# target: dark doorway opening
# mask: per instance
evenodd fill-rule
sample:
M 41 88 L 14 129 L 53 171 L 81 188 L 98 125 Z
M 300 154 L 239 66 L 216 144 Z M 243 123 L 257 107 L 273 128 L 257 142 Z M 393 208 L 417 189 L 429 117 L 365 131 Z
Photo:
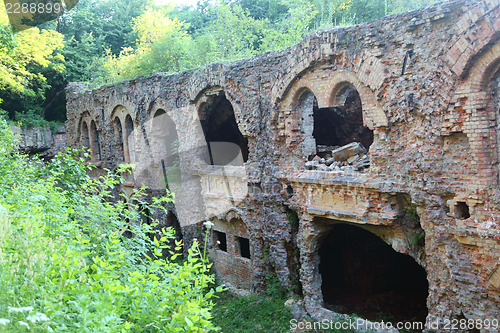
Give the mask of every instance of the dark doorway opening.
M 359 142 L 368 150 L 373 142 L 373 132 L 363 124 L 362 104 L 358 91 L 352 87 L 348 87 L 344 89 L 343 95 L 345 100 L 344 105 L 340 107 L 322 108 L 318 108 L 316 100 L 313 107 L 314 125 L 313 137 L 315 138 L 317 146 L 343 146 L 353 142 Z
M 115 137 L 115 150 L 120 160 L 122 163 L 125 159 L 124 151 L 123 138 L 123 132 L 122 125 L 120 119 L 116 117 L 113 122 L 114 131 Z
M 217 165 L 227 165 L 231 163 L 241 151 L 243 162 L 247 161 L 249 152 L 248 147 L 248 139 L 242 135 L 238 127 L 232 105 L 227 99 L 223 91 L 219 91 L 214 94 L 207 96 L 207 101 L 202 104 L 199 110 L 199 116 L 205 138 L 208 148 L 208 154 L 205 158 L 206 164 Z M 230 143 L 235 145 L 225 145 L 219 143 Z
M 319 268 L 322 276 L 322 289 L 325 306 L 337 312 L 346 313 L 354 313 L 373 321 L 387 320 L 396 321 L 418 321 L 425 322 L 427 314 L 426 302 L 428 294 L 428 284 L 425 270 L 414 261 L 410 256 L 398 253 L 374 234 L 361 228 L 345 224 L 336 224 L 324 239 L 319 254 L 321 259 Z
M 178 148 L 179 145 L 178 136 L 175 123 L 167 113 L 163 109 L 158 109 L 153 118 L 153 146 L 152 148 L 155 159 L 159 160 L 161 165 L 163 177 L 166 188 L 174 193 L 180 189 L 181 176 L 180 163 L 180 158 Z

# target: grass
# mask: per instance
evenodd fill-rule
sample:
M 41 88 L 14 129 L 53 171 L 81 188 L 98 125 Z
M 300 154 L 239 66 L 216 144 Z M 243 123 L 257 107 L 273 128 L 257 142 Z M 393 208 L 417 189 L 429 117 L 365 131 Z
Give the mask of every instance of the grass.
M 290 332 L 290 321 L 292 318 L 289 309 L 284 306 L 285 299 L 278 297 L 272 297 L 264 295 L 254 295 L 243 297 L 236 296 L 228 292 L 223 292 L 216 301 L 216 304 L 212 311 L 214 316 L 213 322 L 216 326 L 221 327 L 221 333 L 271 332 L 279 333 L 286 332 Z
M 286 299 L 284 295 L 276 292 L 260 295 L 252 295 L 243 297 L 237 296 L 227 291 L 220 294 L 212 311 L 214 317 L 212 321 L 214 325 L 220 327 L 222 333 L 272 332 L 275 333 L 290 333 L 291 325 L 292 316 L 288 308 L 284 306 Z M 336 329 L 333 327 L 329 329 L 324 329 L 298 330 L 301 332 L 344 333 L 356 332 L 350 329 Z M 304 319 L 308 322 L 313 323 L 314 319 Z M 340 323 L 347 320 L 341 319 Z M 297 320 L 293 323 L 297 324 Z

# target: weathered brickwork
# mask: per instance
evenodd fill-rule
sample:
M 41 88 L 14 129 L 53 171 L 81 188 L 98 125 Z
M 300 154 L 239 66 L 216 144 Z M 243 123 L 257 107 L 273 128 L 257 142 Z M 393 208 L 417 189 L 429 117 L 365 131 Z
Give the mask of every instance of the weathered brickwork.
M 357 26 L 318 31 L 283 52 L 274 52 L 231 63 L 219 63 L 174 75 L 160 73 L 93 90 L 74 83 L 67 90 L 68 107 L 67 134 L 70 147 L 92 146 L 93 158 L 100 168 L 114 169 L 123 161 L 136 166 L 124 187 L 127 194 L 133 188 L 145 185 L 158 194 L 167 185 L 176 195 L 175 213 L 183 229 L 184 241 L 188 244 L 201 234 L 202 222 L 209 219 L 215 223 L 214 230 L 226 234 L 226 250 L 214 249 L 213 258 L 219 279 L 235 290 L 261 290 L 269 273 L 275 273 L 283 286 L 302 295 L 308 312 L 313 316 L 328 317 L 333 314 L 322 293 L 330 282 L 322 280 L 320 265 L 330 259 L 320 251 L 329 232 L 338 222 L 360 227 L 376 235 L 396 251 L 410 256 L 427 273 L 428 292 L 426 304 L 428 319 L 500 319 L 500 201 L 498 164 L 500 156 L 500 9 L 498 0 L 472 1 L 462 0 L 438 4 L 422 10 L 387 17 Z M 317 110 L 331 110 L 346 118 L 348 94 L 354 90 L 359 94 L 363 124 L 374 136 L 369 148 L 370 168 L 356 169 L 341 160 L 330 169 L 319 151 Z M 216 165 L 215 145 L 208 148 L 204 137 L 212 135 L 215 141 L 225 141 L 224 136 L 230 131 L 231 107 L 242 139 L 227 139 L 249 153 L 231 166 Z M 167 152 L 175 141 L 179 152 L 180 182 L 171 182 L 175 165 Z M 166 114 L 176 130 L 176 140 L 168 138 L 172 125 L 158 125 L 158 114 Z M 224 121 L 209 120 L 210 111 L 216 112 L 217 105 L 225 105 Z M 249 238 L 249 258 L 242 252 L 238 237 Z M 307 160 L 316 165 L 316 169 L 305 168 Z M 218 235 L 214 232 L 211 244 L 215 247 Z

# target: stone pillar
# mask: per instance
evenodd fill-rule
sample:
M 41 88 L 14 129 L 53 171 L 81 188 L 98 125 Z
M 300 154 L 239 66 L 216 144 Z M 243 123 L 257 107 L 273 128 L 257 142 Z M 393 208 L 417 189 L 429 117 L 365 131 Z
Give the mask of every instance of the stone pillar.
M 314 312 L 323 305 L 323 298 L 321 289 L 322 279 L 319 270 L 319 264 L 320 260 L 318 252 L 320 235 L 322 231 L 318 226 L 313 223 L 313 217 L 307 214 L 301 214 L 299 223 L 298 244 L 300 252 L 300 264 L 301 262 L 300 276 L 306 308 L 310 313 Z

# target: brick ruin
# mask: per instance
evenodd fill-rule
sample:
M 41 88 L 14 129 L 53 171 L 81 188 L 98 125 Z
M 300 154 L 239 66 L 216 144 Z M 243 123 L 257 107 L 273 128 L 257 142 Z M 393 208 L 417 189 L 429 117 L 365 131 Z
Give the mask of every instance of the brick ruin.
M 132 189 L 146 185 L 150 196 L 164 195 L 166 186 L 176 194 L 176 201 L 166 216 L 158 215 L 164 225 L 175 226 L 187 245 L 202 234 L 203 222 L 210 219 L 214 223 L 211 244 L 215 248 L 212 257 L 218 279 L 235 291 L 262 291 L 270 274 L 275 274 L 283 286 L 301 297 L 310 316 L 328 319 L 334 313 L 356 313 L 374 321 L 380 310 L 396 319 L 500 319 L 500 203 L 499 180 L 500 124 L 500 12 L 498 0 L 444 2 L 421 10 L 391 16 L 360 25 L 317 31 L 283 52 L 273 52 L 230 63 L 218 63 L 177 74 L 160 73 L 92 90 L 81 84 L 72 84 L 67 89 L 68 110 L 66 128 L 69 147 L 92 147 L 92 161 L 101 169 L 115 170 L 123 162 L 136 165 L 120 190 L 130 196 Z

